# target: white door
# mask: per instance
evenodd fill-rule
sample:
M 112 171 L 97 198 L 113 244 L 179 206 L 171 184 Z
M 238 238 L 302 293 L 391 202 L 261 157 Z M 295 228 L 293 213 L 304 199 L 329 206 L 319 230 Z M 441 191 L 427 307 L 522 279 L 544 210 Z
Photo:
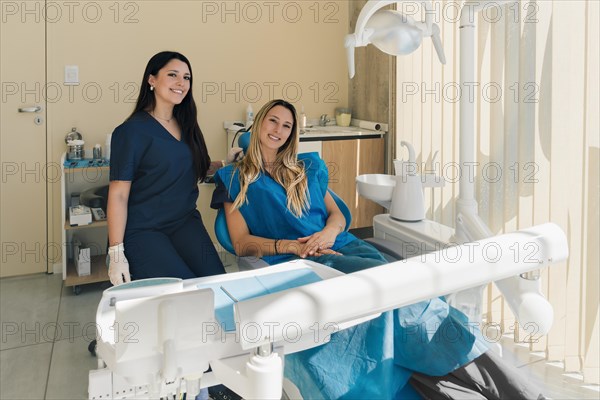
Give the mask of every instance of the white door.
M 44 90 L 46 81 L 45 60 L 45 26 L 44 13 L 45 1 L 0 1 L 0 119 L 0 163 L 1 167 L 0 186 L 0 242 L 1 246 L 0 277 L 44 272 L 48 271 L 47 254 L 47 201 L 46 178 L 47 168 L 46 159 L 46 107 Z

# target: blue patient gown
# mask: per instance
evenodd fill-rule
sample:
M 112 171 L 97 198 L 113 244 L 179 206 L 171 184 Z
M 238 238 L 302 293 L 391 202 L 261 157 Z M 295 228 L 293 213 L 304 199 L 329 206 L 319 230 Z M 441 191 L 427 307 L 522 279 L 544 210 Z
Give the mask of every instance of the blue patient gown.
M 487 347 L 480 332 L 469 324 L 466 316 L 437 298 L 384 313 L 375 319 L 333 334 L 329 343 L 288 356 L 285 360 L 285 374 L 299 389 L 305 399 L 404 399 L 419 398 L 407 382 L 414 371 L 435 376 L 442 376 L 471 361 L 485 352 Z M 322 229 L 328 219 L 324 199 L 327 190 L 328 170 L 316 152 L 298 155 L 299 161 L 304 163 L 307 175 L 311 209 L 299 219 L 286 209 L 286 191 L 268 175 L 263 174 L 249 186 L 247 194 L 248 202 L 239 208 L 252 235 L 270 238 L 295 239 L 309 235 Z M 335 256 L 317 257 L 312 259 L 347 273 L 383 264 L 385 260 L 370 245 L 343 231 L 331 248 L 342 253 L 350 252 L 357 247 L 364 251 L 370 251 L 374 254 L 367 259 L 356 258 L 349 264 L 345 257 Z M 217 207 L 224 202 L 232 202 L 239 193 L 238 173 L 232 165 L 217 171 L 215 178 L 220 190 L 215 191 L 212 207 Z M 296 258 L 293 254 L 263 257 L 270 265 Z

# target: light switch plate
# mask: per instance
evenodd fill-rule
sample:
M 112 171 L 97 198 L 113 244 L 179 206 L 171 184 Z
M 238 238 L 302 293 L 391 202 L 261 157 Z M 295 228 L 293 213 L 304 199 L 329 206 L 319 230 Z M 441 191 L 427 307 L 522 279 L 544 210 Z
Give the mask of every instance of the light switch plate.
M 79 85 L 79 67 L 76 65 L 65 65 L 64 80 L 64 84 L 67 85 Z

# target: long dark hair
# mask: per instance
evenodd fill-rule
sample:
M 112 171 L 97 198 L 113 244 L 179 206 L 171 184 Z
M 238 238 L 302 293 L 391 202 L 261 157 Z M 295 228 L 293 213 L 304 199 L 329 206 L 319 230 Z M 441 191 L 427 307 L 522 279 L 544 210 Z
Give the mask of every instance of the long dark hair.
M 174 59 L 179 60 L 187 64 L 190 72 L 190 87 L 188 92 L 182 102 L 174 107 L 173 114 L 180 126 L 182 131 L 182 137 L 184 141 L 190 148 L 192 153 L 195 172 L 198 180 L 203 180 L 205 177 L 210 165 L 210 158 L 203 135 L 197 121 L 197 108 L 194 100 L 192 91 L 193 83 L 193 75 L 191 65 L 188 59 L 183 55 L 177 52 L 169 51 L 163 51 L 153 56 L 149 61 L 144 72 L 136 105 L 134 111 L 128 119 L 138 112 L 153 110 L 156 104 L 154 92 L 150 90 L 150 85 L 148 82 L 150 75 L 157 76 L 158 72 L 169 62 Z

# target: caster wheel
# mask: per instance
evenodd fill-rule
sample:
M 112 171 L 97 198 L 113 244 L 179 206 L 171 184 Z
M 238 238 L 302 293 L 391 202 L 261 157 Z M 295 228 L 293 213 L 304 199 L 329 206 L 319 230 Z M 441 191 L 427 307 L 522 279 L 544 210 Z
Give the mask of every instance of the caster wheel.
M 95 340 L 94 340 L 90 342 L 88 346 L 88 351 L 94 356 L 96 356 L 96 345 L 97 341 Z
M 75 295 L 79 295 L 80 294 L 82 290 L 81 286 L 76 285 L 74 286 L 73 287 L 73 292 Z

